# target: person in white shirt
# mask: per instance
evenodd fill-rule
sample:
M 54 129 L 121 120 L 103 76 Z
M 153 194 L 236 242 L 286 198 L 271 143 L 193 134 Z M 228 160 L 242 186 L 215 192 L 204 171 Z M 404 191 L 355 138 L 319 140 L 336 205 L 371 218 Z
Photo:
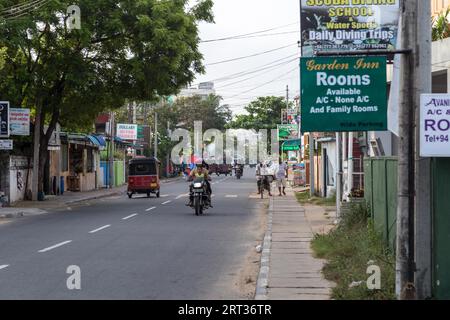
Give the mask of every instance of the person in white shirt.
M 282 196 L 282 192 L 285 196 L 286 195 L 285 190 L 286 186 L 287 174 L 287 164 L 282 162 L 281 158 L 279 161 L 279 164 L 276 172 L 277 186 L 279 190 L 279 196 Z
M 269 196 L 272 196 L 271 191 L 271 184 L 269 179 L 269 175 L 267 165 L 262 163 L 257 164 L 256 170 L 256 174 L 258 190 L 258 194 L 260 194 L 260 185 L 262 184 L 264 185 L 264 189 L 268 190 Z

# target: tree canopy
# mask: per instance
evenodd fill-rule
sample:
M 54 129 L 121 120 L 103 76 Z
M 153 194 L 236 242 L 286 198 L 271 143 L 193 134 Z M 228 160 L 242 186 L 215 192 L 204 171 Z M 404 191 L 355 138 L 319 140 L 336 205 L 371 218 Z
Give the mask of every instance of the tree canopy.
M 201 54 L 198 49 L 199 38 L 198 21 L 213 22 L 212 0 L 199 0 L 192 8 L 188 8 L 189 0 L 79 0 L 77 4 L 81 11 L 81 28 L 70 30 L 65 23 L 69 17 L 66 11 L 71 2 L 63 0 L 52 0 L 26 14 L 17 17 L 0 15 L 0 47 L 7 47 L 4 66 L 0 71 L 0 100 L 9 100 L 14 107 L 27 107 L 36 109 L 42 123 L 48 125 L 47 133 L 41 130 L 40 168 L 45 164 L 45 156 L 49 139 L 58 121 L 69 123 L 92 117 L 104 110 L 117 108 L 123 105 L 126 100 L 153 99 L 158 96 L 174 94 L 182 87 L 193 81 L 195 74 L 204 72 Z M 0 10 L 24 2 L 19 0 L 0 0 Z
M 281 110 L 286 108 L 286 102 L 284 98 L 280 97 L 269 96 L 267 97 L 260 97 L 253 101 L 248 106 L 244 107 L 248 114 L 243 115 L 239 115 L 226 127 L 236 129 L 253 129 L 257 130 L 264 129 L 276 129 L 281 120 Z

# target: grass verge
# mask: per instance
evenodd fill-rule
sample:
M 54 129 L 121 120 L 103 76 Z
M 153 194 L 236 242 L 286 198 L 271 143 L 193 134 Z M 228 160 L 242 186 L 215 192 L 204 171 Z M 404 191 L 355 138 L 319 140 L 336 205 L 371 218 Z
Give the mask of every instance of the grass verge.
M 339 225 L 328 234 L 324 235 L 315 235 L 311 245 L 315 256 L 327 260 L 323 270 L 325 278 L 337 284 L 332 293 L 332 298 L 338 300 L 395 300 L 395 257 L 385 245 L 380 234 L 376 232 L 374 227 L 369 218 L 368 211 L 364 204 L 353 205 L 349 212 L 343 216 Z M 366 273 L 370 264 L 378 266 L 381 271 L 381 290 L 371 290 L 367 288 L 366 282 L 370 275 Z
M 334 194 L 334 196 L 330 198 L 326 198 L 314 197 L 311 198 L 309 192 L 297 192 L 296 195 L 297 200 L 302 204 L 309 204 L 321 206 L 332 206 L 336 205 L 336 197 Z

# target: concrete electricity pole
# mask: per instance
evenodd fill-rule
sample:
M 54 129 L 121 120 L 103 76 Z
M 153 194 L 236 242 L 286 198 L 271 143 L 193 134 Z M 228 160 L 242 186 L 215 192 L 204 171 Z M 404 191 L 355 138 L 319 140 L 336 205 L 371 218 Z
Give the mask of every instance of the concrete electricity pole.
M 396 274 L 396 293 L 399 299 L 408 299 L 423 298 L 429 296 L 431 292 L 431 214 L 429 160 L 420 159 L 419 154 L 420 149 L 419 128 L 419 122 L 420 94 L 431 92 L 431 26 L 430 22 L 431 10 L 430 0 L 403 0 L 401 12 L 403 37 L 401 45 L 402 49 L 411 49 L 412 53 L 402 56 L 401 63 L 401 89 L 399 111 L 399 142 L 398 175 L 397 239 Z
M 158 128 L 157 130 L 158 122 L 158 116 L 157 112 L 155 112 L 154 135 L 154 157 L 157 158 L 158 152 Z
M 35 125 L 34 130 L 34 136 L 33 169 L 32 184 L 31 188 L 32 190 L 32 201 L 38 201 L 39 183 L 39 158 L 40 142 L 41 120 L 41 109 L 38 107 L 36 111 Z

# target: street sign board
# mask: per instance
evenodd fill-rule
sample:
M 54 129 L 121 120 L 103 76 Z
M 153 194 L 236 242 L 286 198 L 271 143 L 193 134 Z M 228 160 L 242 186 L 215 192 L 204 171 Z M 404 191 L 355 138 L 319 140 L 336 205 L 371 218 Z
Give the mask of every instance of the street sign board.
M 9 122 L 10 116 L 9 114 L 10 110 L 10 106 L 9 102 L 5 101 L 0 101 L 0 138 L 8 138 L 10 135 L 10 129 Z
M 0 150 L 13 150 L 13 140 L 0 140 Z
M 25 136 L 29 136 L 30 134 L 30 109 L 16 108 L 11 108 L 10 111 L 10 135 Z
M 379 56 L 377 57 L 329 57 L 301 58 L 301 103 L 302 107 L 301 126 L 302 132 L 324 132 L 387 131 L 386 63 L 386 57 Z
M 138 130 L 138 125 L 132 124 L 117 124 L 117 129 L 116 136 L 124 140 L 137 140 Z
M 298 125 L 294 124 L 285 124 L 281 125 L 278 125 L 277 130 L 278 128 L 278 137 L 279 141 L 298 139 L 298 134 L 299 136 L 298 129 Z
M 301 0 L 301 22 L 302 32 L 301 41 L 303 57 L 312 57 L 316 51 L 322 51 L 383 50 L 392 50 L 396 48 L 398 32 L 398 23 L 400 15 L 400 0 L 378 1 L 334 0 Z
M 420 153 L 421 157 L 450 157 L 450 94 L 421 94 L 421 100 L 420 111 L 421 115 L 420 120 Z

